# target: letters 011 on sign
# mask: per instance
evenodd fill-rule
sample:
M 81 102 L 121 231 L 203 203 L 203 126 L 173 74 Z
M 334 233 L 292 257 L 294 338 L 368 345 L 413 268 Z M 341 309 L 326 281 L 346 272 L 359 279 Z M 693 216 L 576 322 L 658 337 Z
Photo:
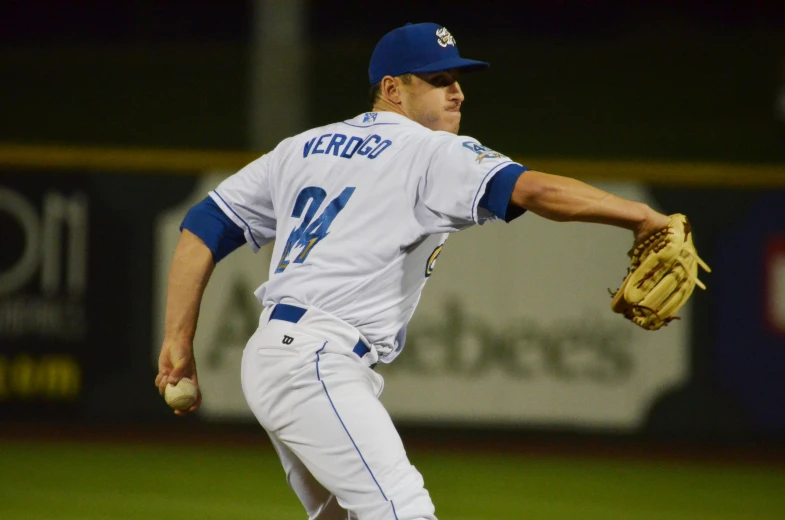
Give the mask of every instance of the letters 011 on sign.
M 80 360 L 87 334 L 86 294 L 88 281 L 88 197 L 84 190 L 74 187 L 82 183 L 75 179 L 50 185 L 20 175 L 1 180 L 0 185 L 0 234 L 3 238 L 0 250 L 0 341 L 5 345 L 0 355 L 0 405 L 34 401 L 54 403 L 75 401 L 81 395 L 83 372 Z

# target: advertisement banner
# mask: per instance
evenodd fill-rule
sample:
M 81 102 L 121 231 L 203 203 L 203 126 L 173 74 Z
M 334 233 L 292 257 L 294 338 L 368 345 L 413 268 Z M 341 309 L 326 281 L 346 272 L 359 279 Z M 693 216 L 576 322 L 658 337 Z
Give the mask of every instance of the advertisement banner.
M 489 224 L 452 235 L 445 245 L 410 326 L 405 352 L 391 365 L 377 367 L 387 380 L 381 399 L 395 419 L 457 423 L 498 423 L 634 429 L 640 427 L 650 406 L 659 395 L 684 381 L 688 375 L 689 305 L 681 311 L 682 320 L 654 334 L 634 327 L 610 310 L 609 288 L 616 290 L 625 274 L 633 235 L 628 231 L 588 224 L 558 224 L 528 213 L 512 224 Z M 201 414 L 207 419 L 253 419 L 241 393 L 239 369 L 243 347 L 257 326 L 260 307 L 252 291 L 266 280 L 270 259 L 270 245 L 255 255 L 245 247 L 226 258 L 216 269 L 203 300 L 196 340 L 196 351 L 200 382 L 205 391 Z M 203 198 L 226 174 L 204 177 L 190 198 L 160 217 L 157 224 L 157 309 L 164 309 L 167 270 L 179 233 L 179 225 L 189 206 Z M 635 184 L 611 183 L 598 186 L 610 192 L 657 206 L 645 188 Z M 156 354 L 163 331 L 162 311 L 157 312 Z
M 722 388 L 733 396 L 743 411 L 745 420 L 754 430 L 772 434 L 785 432 L 785 328 L 785 211 L 785 190 L 773 190 L 758 195 L 752 204 L 738 215 L 734 224 L 717 235 L 715 289 L 717 315 L 712 332 L 715 353 L 712 360 Z
M 403 354 L 392 366 L 381 368 L 387 382 L 381 399 L 394 417 L 414 421 L 502 423 L 630 430 L 641 427 L 652 404 L 663 393 L 687 380 L 690 327 L 690 305 L 681 310 L 681 320 L 655 333 L 639 329 L 611 311 L 608 289 L 617 290 L 625 274 L 633 235 L 627 230 L 588 224 L 551 222 L 530 213 L 508 225 L 490 224 L 453 235 L 445 245 L 409 329 L 409 337 Z M 600 188 L 620 196 L 658 206 L 645 187 L 633 184 L 596 184 Z
M 153 220 L 163 209 L 171 207 L 192 190 L 195 175 L 142 175 L 88 171 L 13 169 L 0 170 L 0 416 L 3 420 L 52 419 L 84 420 L 137 419 L 170 416 L 153 385 L 155 374 L 149 363 L 148 345 L 151 341 Z
M 86 299 L 88 280 L 90 198 L 87 193 L 87 176 L 79 173 L 58 175 L 27 173 L 23 175 L 0 172 L 0 414 L 4 417 L 18 416 L 33 407 L 39 415 L 64 415 L 72 413 L 82 397 L 87 360 L 87 335 L 89 324 Z

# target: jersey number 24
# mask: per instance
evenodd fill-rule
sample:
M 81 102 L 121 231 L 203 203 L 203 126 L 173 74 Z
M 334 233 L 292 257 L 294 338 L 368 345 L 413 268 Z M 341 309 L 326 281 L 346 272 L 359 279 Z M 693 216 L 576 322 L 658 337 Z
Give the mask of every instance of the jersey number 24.
M 293 218 L 302 218 L 301 224 L 291 231 L 276 269 L 275 273 L 283 272 L 290 263 L 288 259 L 291 249 L 301 247 L 302 251 L 292 261 L 296 263 L 303 263 L 313 248 L 319 241 L 327 236 L 329 228 L 333 220 L 345 206 L 355 189 L 354 187 L 347 187 L 335 198 L 330 202 L 320 216 L 313 220 L 316 213 L 326 198 L 326 193 L 324 189 L 317 187 L 305 187 L 297 197 L 292 214 Z M 308 208 L 304 216 L 302 216 L 307 204 Z

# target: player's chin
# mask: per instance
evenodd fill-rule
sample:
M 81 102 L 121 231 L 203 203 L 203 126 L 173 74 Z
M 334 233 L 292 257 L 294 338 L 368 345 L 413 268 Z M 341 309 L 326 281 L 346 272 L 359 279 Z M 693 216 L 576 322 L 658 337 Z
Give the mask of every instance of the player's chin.
M 443 119 L 444 125 L 444 130 L 452 133 L 457 134 L 459 130 L 461 118 L 461 114 L 459 111 L 447 110 Z

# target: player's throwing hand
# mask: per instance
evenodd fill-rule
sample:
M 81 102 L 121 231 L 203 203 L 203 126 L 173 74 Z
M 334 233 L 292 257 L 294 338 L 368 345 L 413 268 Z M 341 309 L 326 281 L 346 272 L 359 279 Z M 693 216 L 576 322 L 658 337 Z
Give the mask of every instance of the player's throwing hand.
M 160 395 L 164 396 L 165 390 L 168 384 L 175 384 L 181 379 L 186 378 L 190 379 L 196 384 L 198 396 L 195 404 L 186 410 L 174 410 L 175 415 L 183 416 L 190 412 L 197 411 L 201 403 L 201 392 L 198 385 L 198 380 L 192 345 L 184 342 L 165 339 L 163 343 L 159 359 L 158 367 L 159 371 L 155 381 L 155 383 L 159 390 Z

